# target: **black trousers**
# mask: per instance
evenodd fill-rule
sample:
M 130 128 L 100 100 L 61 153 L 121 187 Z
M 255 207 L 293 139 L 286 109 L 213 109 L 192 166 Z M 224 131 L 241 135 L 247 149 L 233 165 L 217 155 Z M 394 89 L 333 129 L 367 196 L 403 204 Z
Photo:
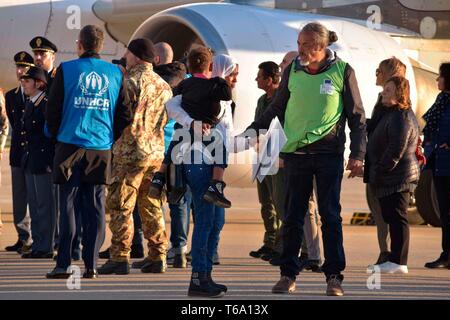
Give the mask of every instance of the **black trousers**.
M 434 184 L 436 192 L 439 207 L 441 223 L 442 227 L 442 247 L 443 251 L 440 257 L 445 260 L 450 260 L 450 176 L 434 176 Z
M 333 274 L 343 279 L 341 272 L 345 269 L 346 263 L 343 242 L 340 196 L 344 167 L 343 154 L 287 154 L 285 158 L 285 188 L 286 192 L 285 205 L 285 215 L 281 231 L 283 250 L 281 258 L 282 262 L 280 267 L 282 276 L 294 278 L 299 274 L 300 264 L 298 257 L 303 238 L 303 232 L 304 220 L 309 208 L 309 202 L 313 189 L 313 181 L 315 177 L 317 185 L 318 207 L 322 225 L 322 233 L 325 261 L 322 268 L 328 280 Z
M 382 215 L 384 220 L 389 226 L 389 230 L 391 238 L 391 254 L 388 261 L 401 265 L 407 265 L 408 257 L 410 233 L 409 230 L 409 226 L 407 216 L 407 210 L 409 206 L 409 202 L 410 196 L 408 191 L 406 192 L 398 192 L 388 196 L 380 198 L 379 199 Z
M 67 269 L 71 264 L 71 257 L 73 241 L 76 234 L 76 217 L 81 214 L 82 228 L 82 243 L 83 247 L 82 252 L 82 258 L 87 269 L 96 269 L 99 249 L 104 240 L 105 234 L 105 195 L 106 187 L 103 185 L 95 185 L 81 181 L 83 167 L 75 166 L 71 177 L 67 183 L 60 185 L 60 198 L 61 202 L 60 215 L 60 235 L 57 262 L 57 267 Z

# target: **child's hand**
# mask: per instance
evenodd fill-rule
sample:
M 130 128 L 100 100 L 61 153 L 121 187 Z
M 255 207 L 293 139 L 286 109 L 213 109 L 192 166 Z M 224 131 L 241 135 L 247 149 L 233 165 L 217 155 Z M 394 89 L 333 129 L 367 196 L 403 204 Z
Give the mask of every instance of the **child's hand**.
M 191 127 L 194 131 L 194 132 L 197 136 L 208 135 L 210 134 L 211 130 L 211 125 L 207 123 L 203 123 L 199 121 L 192 121 L 191 126 Z

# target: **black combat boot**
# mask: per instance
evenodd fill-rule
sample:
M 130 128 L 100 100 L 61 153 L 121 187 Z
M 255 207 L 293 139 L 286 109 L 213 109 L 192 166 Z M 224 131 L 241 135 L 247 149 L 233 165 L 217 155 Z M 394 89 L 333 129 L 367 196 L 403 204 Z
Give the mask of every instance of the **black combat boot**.
M 109 274 L 125 275 L 130 273 L 130 267 L 128 262 L 117 262 L 110 260 L 107 261 L 107 262 L 98 269 L 98 274 L 102 275 Z
M 166 259 L 162 260 L 156 261 L 147 260 L 147 261 L 141 268 L 141 272 L 144 273 L 165 273 L 167 268 Z
M 193 271 L 191 278 L 191 280 L 188 292 L 188 296 L 197 297 L 203 297 L 218 298 L 223 297 L 225 293 L 217 287 L 212 285 L 210 281 L 206 272 L 202 272 L 198 273 Z

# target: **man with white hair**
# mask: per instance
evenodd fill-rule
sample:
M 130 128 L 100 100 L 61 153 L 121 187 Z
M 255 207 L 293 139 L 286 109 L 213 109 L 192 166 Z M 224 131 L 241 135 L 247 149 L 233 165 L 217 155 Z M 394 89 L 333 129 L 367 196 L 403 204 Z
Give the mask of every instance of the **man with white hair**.
M 284 160 L 287 195 L 285 205 L 286 213 L 282 228 L 283 252 L 281 256 L 281 278 L 271 291 L 275 293 L 291 293 L 295 291 L 295 281 L 301 267 L 298 257 L 303 237 L 303 227 L 315 179 L 317 186 L 319 214 L 321 214 L 325 260 L 322 268 L 326 276 L 327 286 L 326 294 L 330 296 L 341 296 L 345 293 L 342 288 L 343 275 L 341 274 L 346 265 L 343 241 L 340 198 L 341 186 L 344 171 L 345 129 L 347 122 L 350 128 L 351 152 L 347 167 L 351 172 L 349 177 L 361 176 L 366 147 L 366 130 L 365 115 L 354 70 L 350 65 L 337 57 L 335 52 L 328 48 L 333 43 L 337 41 L 337 35 L 319 23 L 315 22 L 306 25 L 301 31 L 298 38 L 299 57 L 286 68 L 277 94 L 262 116 L 247 128 L 255 130 L 267 129 L 274 117 L 284 118 L 284 130 L 288 140 L 282 151 Z

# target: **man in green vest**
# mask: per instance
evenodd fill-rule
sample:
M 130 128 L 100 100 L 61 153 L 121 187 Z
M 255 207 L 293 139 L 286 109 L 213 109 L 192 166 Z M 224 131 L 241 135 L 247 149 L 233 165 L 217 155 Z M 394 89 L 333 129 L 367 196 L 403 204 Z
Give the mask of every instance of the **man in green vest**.
M 337 57 L 335 52 L 327 47 L 337 40 L 337 35 L 319 23 L 306 24 L 298 36 L 299 57 L 286 68 L 276 95 L 264 114 L 248 128 L 257 131 L 268 128 L 273 118 L 277 116 L 284 124 L 287 142 L 282 151 L 286 183 L 285 214 L 282 230 L 283 251 L 281 257 L 281 279 L 272 289 L 272 293 L 291 293 L 295 291 L 295 280 L 300 268 L 298 256 L 302 241 L 304 220 L 308 209 L 308 204 L 313 187 L 313 178 L 317 185 L 319 213 L 321 217 L 325 261 L 322 268 L 327 280 L 327 296 L 343 296 L 342 284 L 343 279 L 342 272 L 345 268 L 340 199 L 341 186 L 344 170 L 345 128 L 347 122 L 350 128 L 351 152 L 347 167 L 351 172 L 349 177 L 361 175 L 366 148 L 366 130 L 365 115 L 354 70 L 348 64 Z

